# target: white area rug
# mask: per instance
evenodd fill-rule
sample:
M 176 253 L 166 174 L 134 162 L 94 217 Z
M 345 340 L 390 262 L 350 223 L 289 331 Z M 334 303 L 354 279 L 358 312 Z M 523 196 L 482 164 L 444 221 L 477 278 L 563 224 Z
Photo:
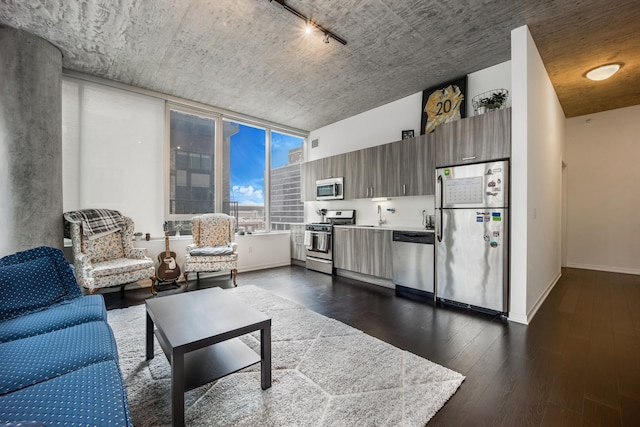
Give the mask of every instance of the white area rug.
M 291 301 L 254 286 L 244 286 L 225 290 L 272 318 L 272 388 L 261 391 L 259 364 L 189 392 L 185 396 L 185 422 L 191 426 L 424 426 L 455 392 L 464 379 L 462 375 L 410 353 L 399 349 L 349 326 L 311 311 Z M 136 427 L 170 425 L 170 366 L 156 341 L 155 358 L 148 363 L 145 359 L 145 309 L 144 305 L 108 312 L 108 320 L 115 334 L 133 420 Z M 259 332 L 241 338 L 245 343 L 259 352 Z

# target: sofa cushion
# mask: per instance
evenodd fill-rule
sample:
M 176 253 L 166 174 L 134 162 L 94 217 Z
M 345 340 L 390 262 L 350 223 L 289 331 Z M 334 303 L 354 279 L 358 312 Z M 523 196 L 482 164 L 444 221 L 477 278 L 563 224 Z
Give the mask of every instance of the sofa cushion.
M 55 265 L 58 276 L 66 291 L 65 299 L 73 299 L 82 296 L 82 292 L 77 284 L 73 271 L 70 266 L 63 253 L 60 249 L 44 246 L 35 248 L 13 254 L 6 256 L 0 259 L 0 266 L 6 266 L 19 264 L 45 257 L 51 259 Z
M 219 256 L 230 255 L 234 253 L 233 249 L 229 244 L 224 246 L 203 246 L 197 247 L 190 251 L 190 256 Z
M 79 369 L 91 364 L 107 360 L 118 360 L 118 355 L 115 340 L 111 329 L 106 322 L 100 321 L 86 323 L 40 335 L 12 341 L 0 344 L 0 395 L 15 391 Z
M 22 263 L 0 267 L 0 320 L 4 320 L 46 308 L 63 300 L 66 295 L 66 291 L 60 280 L 52 260 L 46 256 Z
M 0 343 L 45 333 L 65 328 L 87 322 L 101 320 L 106 322 L 107 316 L 103 295 L 90 295 L 69 301 L 65 301 L 53 306 L 46 310 L 36 312 L 0 322 Z
M 113 360 L 93 364 L 70 373 L 0 396 L 0 420 L 12 421 L 27 420 L 38 420 L 49 426 L 132 426 L 124 385 L 117 363 Z

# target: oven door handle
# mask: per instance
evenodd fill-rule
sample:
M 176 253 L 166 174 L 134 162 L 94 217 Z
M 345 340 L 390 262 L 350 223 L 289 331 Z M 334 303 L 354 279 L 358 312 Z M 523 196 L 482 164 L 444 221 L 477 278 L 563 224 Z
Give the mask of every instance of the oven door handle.
M 308 258 L 312 258 L 313 261 L 316 262 L 327 264 L 331 264 L 334 262 L 331 260 L 327 260 L 319 258 L 312 257 L 308 257 Z

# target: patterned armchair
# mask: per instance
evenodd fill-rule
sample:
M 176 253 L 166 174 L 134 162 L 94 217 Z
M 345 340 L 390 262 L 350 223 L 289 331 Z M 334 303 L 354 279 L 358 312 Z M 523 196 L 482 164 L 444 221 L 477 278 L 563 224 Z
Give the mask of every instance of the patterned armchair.
M 146 248 L 134 248 L 133 241 L 134 223 L 132 219 L 122 216 L 125 225 L 123 229 L 92 239 L 87 238 L 82 232 L 82 223 L 71 223 L 71 238 L 74 257 L 75 271 L 77 282 L 92 294 L 101 288 L 122 285 L 143 279 L 150 278 L 152 282 L 151 289 L 152 294 L 156 294 L 155 285 L 156 281 L 154 263 L 152 259 L 146 256 Z
M 199 280 L 199 272 L 212 272 L 230 269 L 234 286 L 236 286 L 238 247 L 235 238 L 236 221 L 234 217 L 219 213 L 199 215 L 192 218 L 192 224 L 193 244 L 188 245 L 183 269 L 185 281 L 185 291 L 188 290 L 188 274 L 195 271 Z

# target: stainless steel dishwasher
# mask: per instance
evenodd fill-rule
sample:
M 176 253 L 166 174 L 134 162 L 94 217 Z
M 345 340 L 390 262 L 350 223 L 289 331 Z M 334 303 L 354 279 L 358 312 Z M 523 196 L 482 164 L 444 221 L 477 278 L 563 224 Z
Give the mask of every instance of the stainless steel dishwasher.
M 407 293 L 419 295 L 434 299 L 434 233 L 422 231 L 393 231 L 392 251 L 393 271 L 393 281 L 396 286 L 396 292 L 401 293 Z

